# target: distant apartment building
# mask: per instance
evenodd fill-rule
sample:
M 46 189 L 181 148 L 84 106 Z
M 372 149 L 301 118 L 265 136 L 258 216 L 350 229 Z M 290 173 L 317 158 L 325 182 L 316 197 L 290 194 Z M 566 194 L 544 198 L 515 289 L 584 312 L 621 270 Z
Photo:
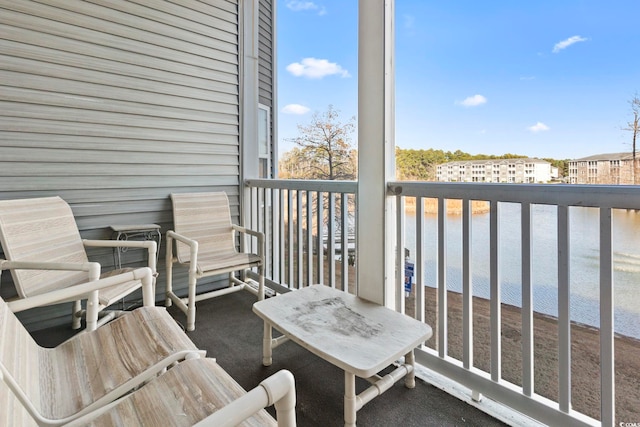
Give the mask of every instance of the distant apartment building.
M 633 157 L 631 153 L 609 153 L 595 155 L 569 161 L 568 166 L 569 171 L 568 178 L 569 183 L 576 184 L 625 184 L 630 185 L 634 184 L 634 174 Z M 636 164 L 636 174 L 638 169 Z
M 498 183 L 544 183 L 558 178 L 558 168 L 543 160 L 528 158 L 520 158 L 516 159 L 501 159 L 457 161 L 437 165 L 437 180 L 444 182 L 475 182 Z

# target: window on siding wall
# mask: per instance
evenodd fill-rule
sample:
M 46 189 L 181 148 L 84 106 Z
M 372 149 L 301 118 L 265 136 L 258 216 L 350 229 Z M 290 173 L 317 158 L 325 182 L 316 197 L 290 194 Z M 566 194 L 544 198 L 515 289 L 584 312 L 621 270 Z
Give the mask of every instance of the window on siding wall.
M 271 178 L 270 167 L 270 108 L 260 103 L 258 111 L 258 144 L 259 170 L 260 178 Z

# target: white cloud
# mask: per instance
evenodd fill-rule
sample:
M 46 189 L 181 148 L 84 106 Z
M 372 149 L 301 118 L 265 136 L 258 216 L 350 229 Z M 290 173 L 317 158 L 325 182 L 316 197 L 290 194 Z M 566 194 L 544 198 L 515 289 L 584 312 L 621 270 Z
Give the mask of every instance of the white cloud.
M 527 128 L 530 132 L 536 133 L 550 130 L 550 128 L 545 124 L 541 122 L 537 122 L 536 124 Z
M 292 0 L 287 2 L 286 6 L 291 10 L 296 12 L 303 11 L 318 11 L 318 15 L 322 15 L 326 14 L 326 10 L 324 7 L 320 6 L 315 3 L 311 1 Z
M 468 97 L 462 101 L 457 101 L 456 104 L 461 105 L 467 107 L 475 107 L 487 103 L 487 98 L 481 95 L 477 94 L 472 96 Z
M 285 69 L 298 78 L 301 76 L 313 79 L 320 79 L 329 75 L 339 75 L 344 78 L 350 77 L 349 72 L 336 63 L 332 63 L 325 59 L 308 58 L 304 58 L 300 63 L 296 62 L 288 65 Z
M 299 104 L 289 104 L 282 108 L 282 112 L 288 114 L 301 115 L 305 114 L 311 110 L 307 107 Z
M 587 38 L 584 38 L 580 36 L 576 35 L 568 38 L 555 44 L 553 49 L 552 51 L 553 53 L 557 53 L 566 48 L 576 43 L 580 42 L 584 42 L 588 40 Z

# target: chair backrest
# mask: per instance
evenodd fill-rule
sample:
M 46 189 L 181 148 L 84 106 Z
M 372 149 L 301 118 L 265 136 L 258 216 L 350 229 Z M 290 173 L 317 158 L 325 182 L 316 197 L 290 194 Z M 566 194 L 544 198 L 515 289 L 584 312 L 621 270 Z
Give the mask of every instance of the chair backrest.
M 177 193 L 171 194 L 174 222 L 174 231 L 191 239 L 198 241 L 198 250 L 199 256 L 205 256 L 221 254 L 227 254 L 236 252 L 233 240 L 233 232 L 228 198 L 225 192 L 210 192 L 208 193 Z M 180 263 L 187 263 L 190 259 L 190 251 L 187 245 L 177 242 L 177 251 L 176 255 Z
M 84 263 L 88 261 L 86 253 L 71 209 L 67 203 L 59 197 L 7 200 L 0 200 L 0 243 L 3 249 L 5 259 L 15 261 L 58 262 Z M 19 296 L 23 298 L 44 293 L 83 282 L 87 280 L 87 274 L 83 272 L 72 272 L 48 270 L 10 270 Z
M 0 298 L 0 368 L 5 376 L 9 376 L 24 393 L 30 402 L 35 406 L 36 410 L 41 411 L 41 396 L 40 371 L 40 365 L 44 349 L 36 343 L 2 298 Z M 33 420 L 16 398 L 4 381 L 0 381 L 0 425 L 27 425 L 26 421 Z

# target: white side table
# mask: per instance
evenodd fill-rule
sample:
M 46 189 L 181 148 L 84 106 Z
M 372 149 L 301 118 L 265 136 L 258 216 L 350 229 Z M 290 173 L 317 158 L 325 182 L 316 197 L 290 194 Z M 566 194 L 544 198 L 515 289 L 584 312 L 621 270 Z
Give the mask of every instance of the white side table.
M 111 225 L 110 227 L 113 232 L 113 238 L 116 240 L 121 240 L 125 241 L 130 240 L 153 240 L 157 242 L 156 261 L 157 266 L 158 258 L 160 251 L 161 237 L 160 226 L 156 224 L 135 224 L 133 225 Z M 125 247 L 118 247 L 114 249 L 114 265 L 120 270 L 122 263 L 121 255 L 129 249 Z

